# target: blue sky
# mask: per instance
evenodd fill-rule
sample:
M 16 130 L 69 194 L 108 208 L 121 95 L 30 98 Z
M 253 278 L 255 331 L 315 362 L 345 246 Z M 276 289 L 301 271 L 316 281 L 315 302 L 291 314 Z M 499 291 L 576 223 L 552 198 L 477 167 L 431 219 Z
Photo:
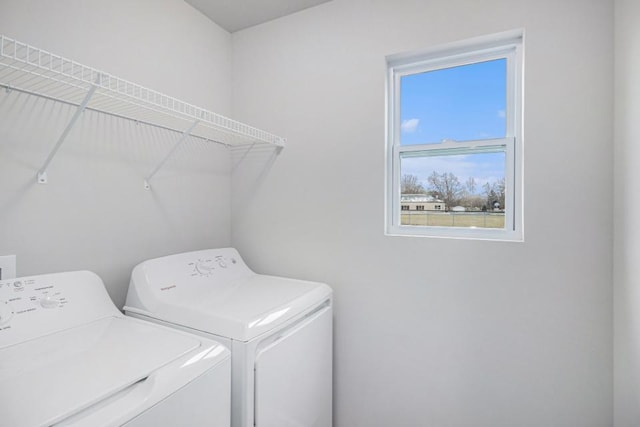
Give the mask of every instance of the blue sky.
M 505 137 L 506 131 L 506 59 L 500 59 L 404 76 L 401 78 L 400 99 L 401 145 L 408 145 L 436 143 L 446 140 L 462 141 Z M 470 177 L 474 177 L 479 185 L 504 178 L 504 153 L 485 153 L 479 154 L 402 159 L 402 174 L 415 174 L 426 188 L 426 179 L 434 170 L 439 173 L 453 172 L 463 184 Z

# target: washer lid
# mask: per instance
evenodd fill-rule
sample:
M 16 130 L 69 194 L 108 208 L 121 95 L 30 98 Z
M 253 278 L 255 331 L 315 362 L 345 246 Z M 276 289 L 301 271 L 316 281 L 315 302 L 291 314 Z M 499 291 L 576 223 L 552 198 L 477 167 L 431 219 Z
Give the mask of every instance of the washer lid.
M 248 341 L 283 324 L 290 319 L 309 311 L 331 297 L 332 291 L 327 284 L 256 274 L 246 266 L 235 249 L 225 248 L 187 253 L 146 261 L 134 267 L 125 310 L 216 335 L 241 341 Z
M 0 401 L 2 405 L 2 424 L 9 426 L 50 426 L 109 397 L 146 377 L 166 364 L 200 346 L 200 341 L 196 338 L 123 317 L 108 317 L 93 322 L 11 346 L 0 350 Z

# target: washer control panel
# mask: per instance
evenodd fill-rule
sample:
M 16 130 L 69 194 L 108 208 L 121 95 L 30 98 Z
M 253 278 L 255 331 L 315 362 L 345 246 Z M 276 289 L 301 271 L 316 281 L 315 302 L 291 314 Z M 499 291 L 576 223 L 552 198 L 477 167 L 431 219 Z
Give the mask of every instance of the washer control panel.
M 0 281 L 0 347 L 16 340 L 22 340 L 81 324 L 111 314 L 120 314 L 111 301 L 100 278 L 93 273 L 86 271 L 80 271 L 25 277 Z
M 0 282 L 0 329 L 7 328 L 13 317 L 23 315 L 40 310 L 47 310 L 64 309 L 68 302 L 67 298 L 63 291 L 54 283 L 45 281 L 40 281 L 36 278 L 24 278 Z

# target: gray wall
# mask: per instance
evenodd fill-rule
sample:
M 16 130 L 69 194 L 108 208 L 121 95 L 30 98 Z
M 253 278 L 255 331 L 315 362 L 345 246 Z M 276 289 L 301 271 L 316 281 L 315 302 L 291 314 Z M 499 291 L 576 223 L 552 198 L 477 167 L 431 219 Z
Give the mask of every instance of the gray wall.
M 123 304 L 131 268 L 141 260 L 174 252 L 230 245 L 230 193 L 229 154 L 226 149 L 196 141 L 187 142 L 154 178 L 152 192 L 143 189 L 143 180 L 171 148 L 180 135 L 89 112 L 84 113 L 48 169 L 49 185 L 36 184 L 36 173 L 74 112 L 73 108 L 57 103 L 2 90 L 0 94 L 0 254 L 16 253 L 18 276 L 74 269 L 89 269 L 98 273 L 106 283 L 109 293 L 119 307 Z M 230 112 L 230 35 L 181 0 L 89 0 L 1 0 L 0 5 L 0 33 L 226 115 Z
M 464 0 L 409 1 L 335 0 L 317 8 L 233 34 L 233 114 L 237 118 L 286 136 L 289 144 L 275 160 L 269 153 L 252 152 L 234 170 L 232 184 L 232 241 L 256 271 L 326 281 L 335 289 L 335 420 L 338 427 L 378 426 L 599 427 L 611 425 L 613 412 L 612 373 L 612 268 L 613 1 L 596 0 L 490 0 L 479 2 Z M 525 243 L 515 243 L 383 236 L 384 154 L 385 56 L 516 28 L 525 28 Z
M 640 194 L 637 187 L 640 182 L 640 147 L 638 143 L 640 139 L 640 39 L 640 4 L 635 0 L 616 0 L 615 24 L 615 83 L 615 189 L 615 277 L 615 423 L 616 427 L 636 427 L 640 421 L 640 340 L 640 267 L 640 226 L 638 220 L 640 205 Z

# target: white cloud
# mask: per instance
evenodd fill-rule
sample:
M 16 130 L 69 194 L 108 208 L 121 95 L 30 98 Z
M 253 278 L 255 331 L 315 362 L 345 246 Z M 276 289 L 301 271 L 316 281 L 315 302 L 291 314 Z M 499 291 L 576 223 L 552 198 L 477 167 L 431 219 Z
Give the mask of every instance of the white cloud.
M 413 119 L 408 119 L 403 121 L 401 124 L 401 128 L 402 132 L 407 133 L 412 133 L 416 131 L 419 124 L 420 120 L 416 118 L 411 118 Z
M 497 115 L 500 118 L 504 118 L 506 117 L 506 113 L 505 110 L 498 110 Z

